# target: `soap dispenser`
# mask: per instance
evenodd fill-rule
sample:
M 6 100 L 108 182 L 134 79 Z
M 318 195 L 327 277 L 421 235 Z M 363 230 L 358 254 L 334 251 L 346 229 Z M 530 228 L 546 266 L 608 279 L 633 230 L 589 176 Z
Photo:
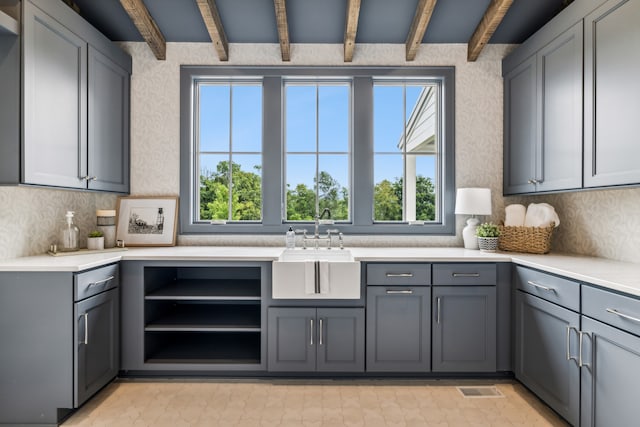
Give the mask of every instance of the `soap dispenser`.
M 77 251 L 79 248 L 78 240 L 79 234 L 79 229 L 74 225 L 73 221 L 74 211 L 67 211 L 65 216 L 66 220 L 65 226 L 61 229 L 60 234 L 60 240 L 58 244 L 58 250 L 68 252 L 73 251 Z
M 295 247 L 295 233 L 291 226 L 290 226 L 287 232 L 286 231 L 285 239 L 286 249 L 294 249 Z

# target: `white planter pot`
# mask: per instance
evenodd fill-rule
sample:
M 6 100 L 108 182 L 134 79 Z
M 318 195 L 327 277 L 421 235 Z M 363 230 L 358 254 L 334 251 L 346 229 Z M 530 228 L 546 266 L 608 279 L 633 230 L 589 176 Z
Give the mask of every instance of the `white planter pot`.
M 499 237 L 478 237 L 478 243 L 480 251 L 487 252 L 494 252 L 497 250 Z
M 87 239 L 87 249 L 92 250 L 103 250 L 104 248 L 104 237 L 90 237 L 88 238 Z

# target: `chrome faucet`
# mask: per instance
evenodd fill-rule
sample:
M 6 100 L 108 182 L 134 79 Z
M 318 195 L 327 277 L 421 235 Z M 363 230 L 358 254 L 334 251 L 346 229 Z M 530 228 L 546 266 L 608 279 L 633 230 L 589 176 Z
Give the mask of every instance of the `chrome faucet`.
M 303 249 L 307 249 L 307 241 L 312 240 L 315 249 L 319 249 L 319 242 L 323 241 L 327 242 L 327 249 L 332 249 L 332 242 L 331 237 L 332 233 L 339 235 L 340 248 L 343 249 L 342 238 L 342 233 L 335 229 L 327 230 L 326 235 L 321 235 L 319 231 L 320 220 L 324 218 L 325 215 L 328 215 L 328 218 L 331 218 L 331 212 L 329 208 L 325 208 L 319 215 L 317 213 L 315 216 L 314 227 L 314 232 L 313 236 L 308 236 L 306 230 L 296 230 L 297 233 L 302 233 L 303 235 L 302 239 L 303 245 Z
M 324 208 L 324 209 L 320 215 L 316 214 L 315 219 L 315 229 L 314 236 L 315 240 L 320 238 L 319 233 L 319 223 L 321 219 L 323 219 L 325 214 L 329 214 L 328 215 L 329 220 L 331 217 L 331 212 L 328 208 Z

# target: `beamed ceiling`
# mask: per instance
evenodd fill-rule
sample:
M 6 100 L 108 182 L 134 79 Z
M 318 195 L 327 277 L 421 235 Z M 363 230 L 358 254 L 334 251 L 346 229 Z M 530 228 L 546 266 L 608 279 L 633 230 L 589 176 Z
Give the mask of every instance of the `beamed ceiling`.
M 340 43 L 344 45 L 344 62 L 350 62 L 357 53 L 359 43 L 380 43 L 405 44 L 407 61 L 413 60 L 423 43 L 464 43 L 468 45 L 468 61 L 476 61 L 487 43 L 520 44 L 573 0 L 99 0 L 64 0 L 74 3 L 80 14 L 113 41 L 145 41 L 158 60 L 165 60 L 166 42 L 210 42 L 221 61 L 230 60 L 229 43 L 279 43 L 283 62 L 291 60 L 290 43 Z

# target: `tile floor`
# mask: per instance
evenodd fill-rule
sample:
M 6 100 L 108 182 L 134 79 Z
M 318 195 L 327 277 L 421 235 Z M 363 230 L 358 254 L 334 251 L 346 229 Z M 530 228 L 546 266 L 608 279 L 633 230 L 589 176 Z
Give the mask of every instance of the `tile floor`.
M 566 426 L 556 414 L 519 384 L 511 381 L 496 381 L 378 380 L 206 380 L 118 380 L 105 388 L 64 423 L 63 427 L 102 426 L 204 427 L 209 426 L 436 426 Z M 494 385 L 505 396 L 500 398 L 464 398 L 455 385 Z

